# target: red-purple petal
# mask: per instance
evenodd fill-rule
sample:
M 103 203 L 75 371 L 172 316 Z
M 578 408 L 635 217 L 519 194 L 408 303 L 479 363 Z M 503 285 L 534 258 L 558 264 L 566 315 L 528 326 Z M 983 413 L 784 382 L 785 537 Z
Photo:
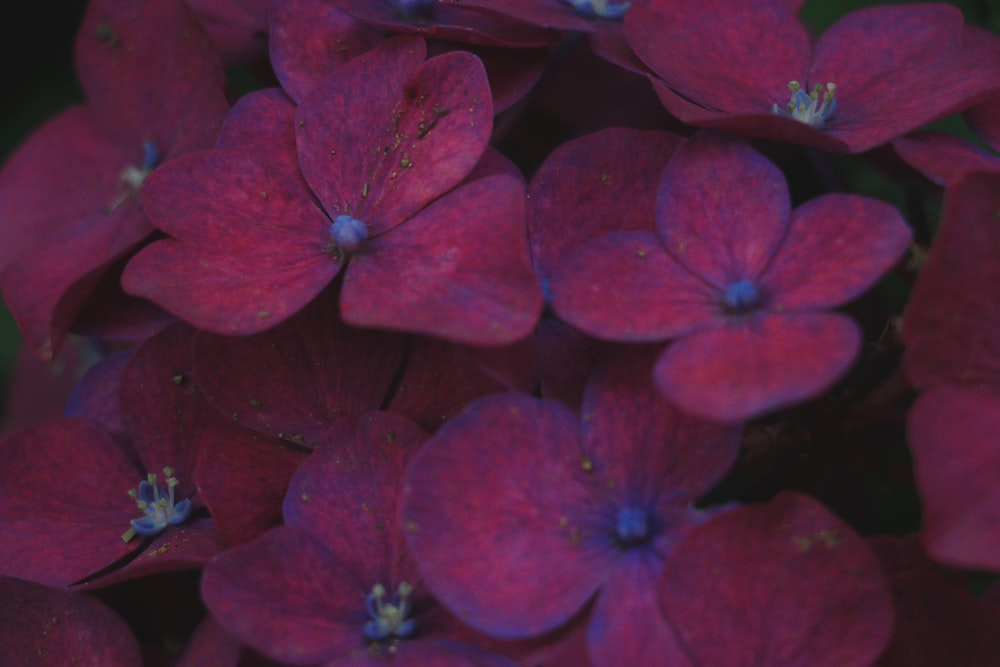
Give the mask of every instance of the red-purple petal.
M 494 636 L 510 638 L 539 634 L 564 624 L 596 590 L 610 565 L 610 556 L 584 547 L 577 529 L 569 520 L 588 501 L 588 477 L 581 467 L 576 418 L 561 405 L 520 394 L 505 394 L 484 398 L 447 423 L 415 456 L 407 473 L 403 505 L 404 529 L 424 580 L 433 593 L 463 621 Z
M 777 167 L 745 143 L 719 134 L 704 132 L 694 136 L 678 148 L 663 174 L 656 201 L 657 228 L 666 251 L 694 274 L 720 289 L 740 279 L 753 280 L 764 270 L 784 238 L 791 213 L 790 197 L 784 175 Z
M 3 664 L 7 667 L 113 667 L 141 667 L 143 662 L 138 640 L 125 622 L 101 601 L 89 596 L 5 576 L 0 578 L 0 646 L 3 650 Z
M 666 561 L 660 586 L 661 606 L 695 664 L 734 667 L 790 667 L 804 665 L 815 667 L 867 667 L 873 664 L 892 635 L 893 605 L 878 564 L 860 537 L 812 498 L 786 491 L 767 505 L 741 508 L 725 512 L 693 531 Z
M 1000 158 L 986 150 L 952 135 L 936 132 L 918 132 L 900 138 L 893 142 L 894 151 L 909 165 L 938 185 L 947 186 L 957 183 L 964 175 L 976 171 L 994 171 L 1000 173 Z
M 769 309 L 790 311 L 809 310 L 837 306 L 858 296 L 869 287 L 902 256 L 910 242 L 912 233 L 897 209 L 881 201 L 854 195 L 833 194 L 814 199 L 795 209 L 783 243 L 761 278 L 761 286 Z
M 759 314 L 740 320 L 695 331 L 671 344 L 656 363 L 655 372 L 657 385 L 664 395 L 684 410 L 720 421 L 740 421 L 814 397 L 834 383 L 854 361 L 860 347 L 861 337 L 857 325 L 847 317 L 832 313 L 791 314 Z
M 542 307 L 542 294 L 530 265 L 524 223 L 524 186 L 505 175 L 479 179 L 434 202 L 403 225 L 369 241 L 367 249 L 352 258 L 346 274 L 341 299 L 341 311 L 344 321 L 357 326 L 380 327 L 426 334 L 465 344 L 482 345 L 506 344 L 525 337 L 535 325 Z
M 552 307 L 561 319 L 587 333 L 600 338 L 626 342 L 646 342 L 661 341 L 711 323 L 720 317 L 717 291 L 666 253 L 654 233 L 637 231 L 609 234 L 589 242 L 567 257 L 558 265 L 551 279 Z
M 995 390 L 944 384 L 923 392 L 911 410 L 908 420 L 908 430 L 914 462 L 915 477 L 922 501 L 922 543 L 931 557 L 949 564 L 967 568 L 1000 569 L 1000 491 L 996 483 L 996 471 L 1000 469 L 1000 450 L 996 445 L 996 435 L 1000 426 L 1000 397 Z

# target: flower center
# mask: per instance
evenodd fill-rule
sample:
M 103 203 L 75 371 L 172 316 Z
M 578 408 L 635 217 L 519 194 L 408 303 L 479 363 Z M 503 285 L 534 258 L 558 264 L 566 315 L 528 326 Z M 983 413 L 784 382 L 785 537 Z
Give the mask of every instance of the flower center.
M 330 229 L 330 235 L 336 247 L 345 253 L 354 252 L 368 240 L 368 229 L 365 223 L 349 215 L 341 214 L 332 222 Z
M 617 537 L 620 543 L 625 546 L 633 546 L 647 541 L 651 533 L 648 513 L 643 509 L 632 506 L 627 506 L 620 509 L 617 516 L 616 531 Z
M 188 518 L 191 512 L 191 499 L 185 499 L 175 504 L 175 489 L 179 484 L 177 478 L 173 476 L 173 469 L 165 466 L 163 470 L 168 490 L 164 491 L 157 483 L 157 475 L 151 473 L 134 489 L 129 490 L 129 494 L 136 502 L 138 509 L 145 515 L 141 518 L 132 520 L 130 529 L 122 535 L 122 541 L 127 542 L 134 538 L 136 534 L 147 536 L 157 535 L 169 525 L 180 524 Z
M 742 279 L 731 283 L 727 286 L 723 297 L 723 301 L 726 309 L 735 312 L 745 312 L 755 309 L 760 303 L 760 293 L 752 282 L 748 280 Z
M 624 2 L 612 0 L 565 0 L 563 1 L 572 6 L 579 14 L 591 18 L 616 19 L 622 18 L 630 6 L 631 2 Z
M 791 97 L 786 109 L 781 109 L 776 102 L 772 107 L 772 113 L 797 120 L 813 127 L 822 127 L 835 111 L 837 106 L 835 95 L 836 85 L 829 81 L 825 87 L 817 83 L 809 94 L 794 80 L 789 82 L 788 88 L 791 92 Z
M 160 164 L 161 156 L 157 147 L 150 140 L 143 143 L 143 159 L 140 166 L 129 165 L 120 173 L 119 182 L 122 188 L 122 193 L 106 208 L 106 213 L 111 213 L 124 203 L 131 196 L 137 194 L 145 179 L 152 170 Z
M 434 17 L 436 0 L 394 0 L 394 4 L 399 13 L 409 19 L 415 19 L 428 20 Z
M 393 637 L 404 638 L 411 636 L 416 628 L 416 620 L 406 616 L 412 611 L 409 598 L 413 589 L 408 583 L 402 582 L 390 601 L 385 601 L 386 589 L 380 584 L 376 584 L 366 598 L 366 607 L 371 620 L 364 625 L 364 633 L 367 638 L 377 641 L 385 640 Z

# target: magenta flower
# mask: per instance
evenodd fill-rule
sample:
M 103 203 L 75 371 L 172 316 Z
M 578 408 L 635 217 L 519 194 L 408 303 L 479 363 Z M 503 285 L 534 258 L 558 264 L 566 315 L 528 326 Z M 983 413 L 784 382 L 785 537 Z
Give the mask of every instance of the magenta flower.
M 800 667 L 870 667 L 891 638 L 894 607 L 879 564 L 861 538 L 814 499 L 792 492 L 785 492 L 766 505 L 742 507 L 720 515 L 693 530 L 666 561 L 659 587 L 659 598 L 666 616 L 693 664 L 735 667 Z
M 655 74 L 654 84 L 664 106 L 685 123 L 759 137 L 814 145 L 837 152 L 861 152 L 887 142 L 932 121 L 976 105 L 997 89 L 1000 78 L 1000 40 L 995 36 L 965 24 L 959 9 L 939 3 L 871 7 L 852 12 L 828 29 L 813 46 L 806 31 L 787 2 L 769 0 L 735 3 L 720 0 L 692 3 L 675 0 L 654 0 L 636 5 L 626 16 L 625 32 L 634 50 Z
M 853 195 L 826 195 L 791 210 L 786 181 L 778 169 L 745 144 L 706 132 L 681 145 L 663 173 L 656 208 L 657 234 L 642 231 L 611 234 L 588 244 L 562 262 L 551 280 L 555 314 L 590 335 L 621 342 L 651 342 L 676 339 L 658 359 L 654 371 L 658 389 L 683 409 L 712 419 L 738 421 L 811 397 L 828 387 L 852 364 L 860 344 L 860 331 L 848 317 L 825 310 L 857 297 L 901 256 L 910 241 L 910 230 L 895 209 L 881 202 Z
M 907 348 L 902 367 L 913 385 L 923 392 L 911 410 L 908 421 L 915 476 L 923 507 L 922 536 L 923 546 L 931 557 L 958 566 L 994 569 L 1000 567 L 1000 531 L 996 530 L 1000 493 L 994 481 L 1000 462 L 995 436 L 1000 426 L 1000 295 L 1000 272 L 996 260 L 1000 239 L 996 223 L 1000 202 L 1000 173 L 982 172 L 968 175 L 946 190 L 942 221 L 904 315 L 902 331 Z
M 297 109 L 268 92 L 250 97 L 227 120 L 220 149 L 196 154 L 159 171 L 143 190 L 147 210 L 157 226 L 175 237 L 150 245 L 127 266 L 122 282 L 129 292 L 147 297 L 198 326 L 221 334 L 251 334 L 278 324 L 308 303 L 348 264 L 340 299 L 341 315 L 349 324 L 420 332 L 470 344 L 504 344 L 527 335 L 541 310 L 541 293 L 530 268 L 524 231 L 523 184 L 506 174 L 486 175 L 458 187 L 476 166 L 489 140 L 492 117 L 488 85 L 481 63 L 472 55 L 456 51 L 424 62 L 423 41 L 397 37 L 339 69 Z M 229 143 L 247 135 L 254 138 L 250 148 Z
M 202 517 L 194 480 L 195 457 L 194 428 L 211 409 L 193 387 L 189 353 L 194 331 L 184 325 L 174 325 L 144 344 L 127 363 L 121 381 L 122 412 L 131 438 L 131 448 L 119 443 L 93 423 L 75 418 L 39 424 L 12 434 L 0 444 L 5 464 L 0 470 L 0 519 L 5 527 L 0 540 L 0 573 L 55 585 L 68 585 L 85 581 L 103 585 L 156 572 L 199 567 L 223 547 L 212 521 Z
M 91 3 L 76 41 L 76 64 L 87 104 L 66 110 L 32 135 L 0 172 L 0 264 L 4 300 L 17 319 L 24 336 L 40 357 L 50 361 L 100 277 L 119 259 L 141 243 L 153 230 L 140 205 L 138 190 L 147 174 L 160 164 L 186 152 L 211 146 L 228 106 L 222 92 L 223 71 L 205 33 L 183 3 L 170 0 L 152 0 L 137 7 L 129 0 L 98 0 Z
M 296 663 L 321 663 L 325 666 L 379 663 L 387 657 L 413 665 L 472 665 L 511 667 L 514 663 L 460 640 L 473 634 L 442 610 L 425 590 L 405 546 L 397 512 L 404 466 L 428 435 L 407 419 L 388 413 L 370 413 L 354 427 L 345 422 L 303 463 L 292 480 L 284 505 L 285 527 L 275 528 L 250 543 L 224 553 L 207 568 L 202 581 L 203 598 L 214 616 L 226 629 L 248 645 L 274 659 Z
M 63 667 L 69 664 L 81 667 L 142 667 L 143 659 L 138 640 L 124 620 L 101 601 L 86 595 L 6 576 L 0 576 L 0 646 L 5 667 Z
M 662 564 L 689 529 L 710 515 L 691 506 L 729 467 L 738 451 L 740 428 L 701 421 L 678 411 L 654 391 L 647 373 L 651 350 L 642 347 L 608 360 L 588 383 L 579 420 L 562 404 L 512 392 L 481 399 L 444 425 L 416 455 L 407 473 L 403 510 L 405 531 L 421 574 L 432 593 L 469 625 L 499 638 L 520 638 L 544 633 L 564 625 L 593 598 L 587 641 L 595 665 L 668 663 L 688 664 L 658 609 L 654 593 Z

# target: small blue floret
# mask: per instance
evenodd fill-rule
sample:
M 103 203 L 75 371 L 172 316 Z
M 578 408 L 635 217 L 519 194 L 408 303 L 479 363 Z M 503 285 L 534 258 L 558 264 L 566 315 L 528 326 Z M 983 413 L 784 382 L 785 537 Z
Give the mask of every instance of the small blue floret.
M 572 6 L 578 13 L 589 18 L 616 19 L 622 18 L 630 6 L 631 2 L 624 2 L 612 0 L 563 0 L 568 4 Z
M 751 310 L 755 308 L 759 305 L 760 297 L 758 290 L 752 282 L 744 279 L 742 279 L 728 285 L 725 291 L 724 302 L 727 308 L 734 311 L 741 312 Z
M 412 586 L 404 582 L 399 585 L 397 591 L 389 602 L 382 601 L 386 593 L 385 588 L 378 583 L 366 597 L 366 608 L 371 620 L 365 624 L 363 630 L 366 637 L 375 641 L 385 640 L 393 637 L 404 638 L 412 635 L 416 628 L 416 620 L 407 617 L 411 610 L 411 606 L 409 598 L 412 592 Z
M 395 6 L 400 13 L 409 18 L 424 19 L 429 19 L 433 17 L 436 0 L 395 0 Z
M 836 87 L 834 83 L 827 83 L 825 87 L 819 84 L 813 87 L 812 91 L 807 93 L 795 80 L 789 82 L 788 86 L 791 96 L 786 108 L 782 108 L 777 104 L 772 105 L 772 113 L 802 122 L 812 127 L 823 127 L 826 122 L 836 111 L 837 105 L 835 93 Z
M 368 229 L 365 223 L 349 215 L 343 214 L 338 216 L 331 225 L 330 232 L 334 244 L 341 250 L 347 253 L 353 252 L 362 246 L 368 240 Z
M 649 518 L 647 513 L 644 509 L 628 506 L 620 509 L 617 516 L 617 535 L 620 541 L 624 543 L 631 543 L 643 541 L 649 537 L 650 528 L 649 525 Z
M 131 529 L 121 537 L 127 542 L 136 534 L 147 536 L 157 535 L 169 525 L 176 525 L 182 523 L 190 516 L 192 508 L 190 498 L 175 503 L 175 489 L 179 483 L 170 467 L 165 467 L 164 471 L 168 488 L 165 492 L 157 483 L 157 475 L 151 474 L 129 493 L 135 500 L 138 507 L 145 516 L 130 521 Z
M 159 150 L 153 142 L 146 140 L 143 145 L 143 162 L 142 167 L 146 172 L 150 171 L 159 165 L 161 160 L 161 155 Z

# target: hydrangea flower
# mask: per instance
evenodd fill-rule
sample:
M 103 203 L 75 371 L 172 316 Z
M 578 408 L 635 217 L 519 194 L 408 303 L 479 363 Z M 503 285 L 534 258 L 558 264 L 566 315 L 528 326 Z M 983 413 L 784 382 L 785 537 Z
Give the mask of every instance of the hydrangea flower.
M 376 664 L 387 658 L 413 665 L 472 665 L 514 667 L 511 661 L 460 640 L 471 633 L 443 611 L 428 595 L 407 552 L 397 512 L 404 466 L 427 435 L 413 423 L 392 413 L 371 413 L 354 425 L 344 421 L 300 467 L 293 479 L 284 503 L 285 526 L 275 528 L 246 545 L 227 551 L 207 567 L 202 582 L 203 598 L 215 618 L 237 638 L 271 658 L 298 664 L 317 663 L 324 665 Z
M 605 362 L 587 385 L 580 419 L 559 403 L 513 392 L 479 399 L 445 425 L 415 456 L 407 472 L 403 508 L 404 528 L 421 574 L 430 590 L 464 622 L 498 638 L 524 638 L 560 628 L 593 599 L 588 632 L 589 651 L 596 665 L 669 663 L 687 664 L 683 653 L 658 610 L 654 592 L 662 564 L 689 529 L 712 514 L 691 506 L 731 466 L 739 446 L 740 427 L 703 421 L 678 411 L 655 392 L 646 370 L 655 350 L 639 347 Z
M 806 664 L 815 667 L 868 667 L 874 664 L 891 637 L 894 616 L 892 601 L 879 564 L 861 537 L 814 499 L 794 492 L 784 492 L 766 505 L 741 507 L 722 514 L 691 531 L 665 563 L 658 591 L 663 610 L 694 665 L 794 667 Z
M 94 0 L 89 7 L 76 41 L 76 65 L 87 102 L 66 110 L 34 133 L 4 167 L 0 177 L 0 266 L 4 300 L 17 319 L 22 333 L 39 356 L 50 361 L 101 276 L 119 259 L 147 238 L 153 230 L 140 205 L 138 190 L 152 169 L 182 153 L 212 145 L 228 106 L 222 91 L 224 75 L 219 61 L 199 23 L 183 3 L 172 0 L 151 0 L 138 6 L 127 0 Z
M 342 318 L 352 325 L 415 331 L 469 344 L 505 344 L 527 335 L 541 310 L 541 294 L 530 268 L 524 228 L 522 183 L 504 174 L 482 176 L 458 187 L 473 171 L 488 143 L 492 117 L 488 86 L 481 63 L 469 53 L 449 53 L 424 62 L 423 41 L 396 37 L 339 69 L 297 109 L 263 93 L 229 119 L 239 128 L 222 138 L 251 134 L 256 123 L 260 128 L 251 147 L 224 148 L 196 154 L 160 170 L 144 187 L 145 208 L 157 226 L 175 237 L 154 243 L 132 259 L 122 279 L 127 291 L 149 298 L 201 328 L 228 335 L 257 333 L 276 325 L 310 302 L 347 265 L 340 301 Z M 478 214 L 468 217 L 473 201 Z
M 812 45 L 805 28 L 796 18 L 788 1 L 764 0 L 736 3 L 720 0 L 692 3 L 679 0 L 653 0 L 639 4 L 626 14 L 625 33 L 634 50 L 655 74 L 653 81 L 664 105 L 685 123 L 771 139 L 815 145 L 830 151 L 859 152 L 878 146 L 930 122 L 984 101 L 1000 79 L 1000 38 L 964 23 L 960 9 L 944 4 L 889 5 L 855 10 L 833 25 Z
M 781 171 L 744 143 L 712 133 L 701 133 L 678 148 L 664 172 L 658 193 L 656 216 L 658 234 L 638 231 L 610 234 L 585 245 L 558 266 L 551 282 L 555 314 L 590 335 L 621 342 L 650 342 L 676 339 L 657 360 L 654 372 L 658 388 L 682 409 L 714 419 L 738 421 L 814 396 L 832 384 L 852 364 L 860 344 L 860 331 L 848 317 L 825 311 L 858 296 L 903 255 L 912 234 L 896 210 L 883 202 L 852 195 L 825 195 L 792 210 L 786 183 Z

